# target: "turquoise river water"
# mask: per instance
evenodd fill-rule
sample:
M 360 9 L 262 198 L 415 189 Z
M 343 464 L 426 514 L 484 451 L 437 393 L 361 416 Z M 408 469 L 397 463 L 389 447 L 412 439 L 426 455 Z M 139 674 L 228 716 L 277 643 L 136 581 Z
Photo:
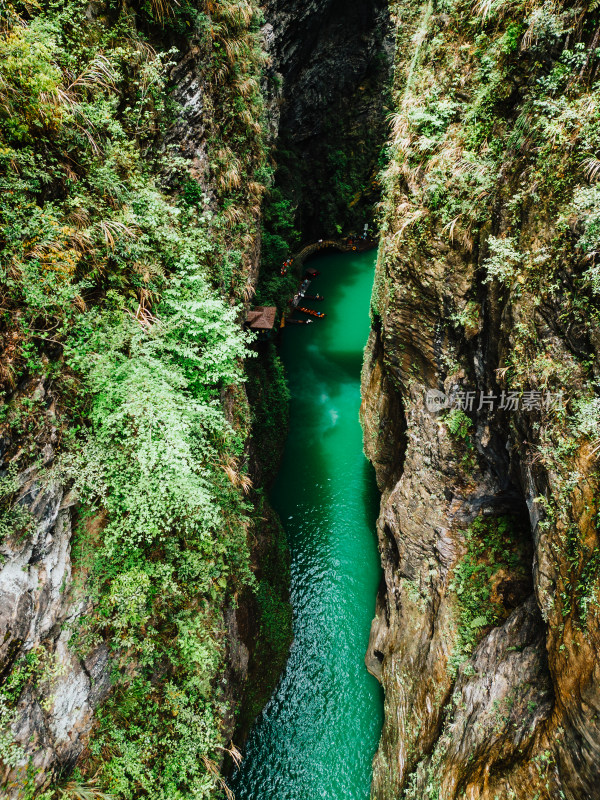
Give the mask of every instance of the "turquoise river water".
M 290 430 L 279 474 L 270 497 L 286 528 L 291 554 L 291 596 L 294 612 L 294 640 L 287 666 L 274 694 L 251 731 L 240 770 L 230 780 L 237 800 L 369 800 L 372 762 L 382 727 L 383 701 L 380 686 L 366 671 L 364 660 L 380 574 L 375 532 L 378 501 L 373 472 L 363 454 L 359 412 L 362 355 L 369 329 L 368 313 L 376 251 L 320 256 L 309 263 L 321 272 L 308 292 L 324 295 L 325 301 L 306 301 L 307 306 L 326 312 L 327 317 L 309 325 L 289 326 L 284 330 L 281 350 L 291 389 Z

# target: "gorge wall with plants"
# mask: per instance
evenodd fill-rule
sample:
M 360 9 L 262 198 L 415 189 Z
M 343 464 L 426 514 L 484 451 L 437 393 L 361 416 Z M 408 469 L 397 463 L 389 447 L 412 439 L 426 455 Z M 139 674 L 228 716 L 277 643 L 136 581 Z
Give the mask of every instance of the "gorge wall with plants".
M 362 227 L 382 186 L 381 239 L 363 381 L 364 447 L 375 466 L 382 500 L 378 529 L 384 572 L 366 663 L 385 687 L 386 721 L 374 768 L 373 796 L 379 800 L 594 798 L 600 781 L 598 455 L 600 448 L 598 269 L 600 218 L 600 10 L 592 3 L 427 0 L 423 2 L 267 2 L 262 13 L 255 0 L 23 3 L 18 0 L 0 8 L 0 556 L 0 783 L 7 798 L 110 796 L 119 800 L 224 796 L 220 767 L 235 725 L 245 732 L 279 671 L 289 636 L 290 614 L 281 580 L 288 570 L 284 536 L 260 489 L 271 480 L 286 423 L 286 391 L 279 361 L 271 348 L 257 358 L 241 322 L 258 284 L 261 230 L 268 267 L 256 298 L 280 301 L 279 264 L 301 241 Z M 424 400 L 430 389 L 451 394 L 475 392 L 473 407 L 430 411 Z M 385 168 L 376 182 L 384 110 L 393 111 Z M 394 84 L 387 98 L 385 80 L 394 48 Z M 562 403 L 544 404 L 545 393 L 563 393 Z M 245 694 L 240 717 L 233 698 Z M 394 47 L 387 27 L 392 12 Z
M 258 277 L 260 205 L 271 170 L 266 160 L 271 138 L 260 86 L 265 63 L 261 14 L 255 2 L 112 3 L 73 1 L 47 4 L 8 3 L 0 11 L 0 344 L 1 348 L 0 471 L 0 747 L 2 795 L 10 798 L 109 797 L 220 797 L 225 789 L 219 770 L 233 730 L 235 708 L 251 659 L 239 625 L 248 627 L 242 600 L 257 588 L 255 541 L 268 558 L 260 487 L 254 489 L 249 439 L 254 417 L 244 386 L 244 363 L 256 356 L 241 325 Z M 259 589 L 279 611 L 280 639 L 290 625 L 276 571 L 263 569 Z M 276 537 L 272 557 L 285 575 L 285 545 Z
M 598 797 L 600 767 L 598 463 L 600 436 L 598 267 L 600 203 L 600 23 L 596 3 L 427 0 L 422 3 L 391 3 L 397 38 L 388 165 L 382 175 L 381 242 L 372 302 L 372 331 L 364 363 L 362 415 L 366 450 L 376 469 L 382 500 L 378 529 L 384 574 L 366 662 L 385 688 L 385 724 L 374 766 L 373 796 L 379 800 L 554 798 L 581 800 Z M 463 408 L 430 409 L 424 400 L 429 389 L 462 399 Z
M 269 0 L 265 4 L 269 50 L 272 60 L 267 72 L 271 95 L 279 110 L 279 136 L 277 144 L 275 182 L 265 214 L 264 258 L 266 266 L 278 267 L 300 244 L 351 232 L 362 233 L 364 223 L 372 221 L 372 206 L 379 198 L 378 172 L 380 152 L 385 140 L 385 112 L 393 46 L 387 0 L 310 0 L 301 3 Z

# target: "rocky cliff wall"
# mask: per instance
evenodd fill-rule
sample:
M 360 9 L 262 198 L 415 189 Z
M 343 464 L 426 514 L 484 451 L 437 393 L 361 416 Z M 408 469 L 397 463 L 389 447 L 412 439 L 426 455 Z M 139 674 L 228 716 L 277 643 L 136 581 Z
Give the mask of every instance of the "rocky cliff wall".
M 24 674 L 25 692 L 15 692 L 13 709 L 4 704 L 4 724 L 12 723 L 12 741 L 13 763 L 5 763 L 2 782 L 8 797 L 20 797 L 27 779 L 20 767 L 25 763 L 30 774 L 44 776 L 52 772 L 58 764 L 67 769 L 75 763 L 91 728 L 94 710 L 110 690 L 108 647 L 103 643 L 95 647 L 83 659 L 70 649 L 71 624 L 90 610 L 90 603 L 81 592 L 73 593 L 73 576 L 71 549 L 73 532 L 72 513 L 75 500 L 59 482 L 42 484 L 35 466 L 17 475 L 21 505 L 34 519 L 34 532 L 21 541 L 18 532 L 3 541 L 1 550 L 3 561 L 0 571 L 0 633 L 2 637 L 1 666 L 3 680 L 10 677 L 12 667 L 24 657 L 38 675 L 28 686 L 28 675 Z M 54 457 L 52 443 L 45 447 L 46 466 Z M 44 396 L 44 388 L 40 383 L 34 391 Z
M 365 356 L 362 413 L 366 451 L 375 466 L 382 497 L 378 531 L 384 574 L 366 662 L 385 689 L 385 726 L 374 766 L 373 796 L 379 800 L 553 798 L 580 800 L 600 797 L 598 554 L 598 306 L 595 263 L 598 160 L 598 18 L 592 7 L 559 5 L 449 4 L 392 4 L 397 36 L 390 164 L 385 172 L 380 249 L 372 304 L 373 328 Z M 426 396 L 432 390 L 454 399 L 452 408 L 427 407 Z M 561 391 L 565 405 L 553 403 Z
M 384 112 L 393 47 L 387 2 L 324 0 L 302 3 L 269 0 L 265 5 L 265 16 L 272 43 L 270 50 L 273 60 L 270 70 L 271 81 L 281 82 L 281 104 L 276 183 L 297 208 L 296 225 L 306 242 L 337 234 L 336 225 L 357 229 L 372 218 L 372 204 L 379 198 L 376 181 L 379 152 L 384 140 Z
M 262 58 L 256 8 L 250 4 L 233 8 L 207 3 L 175 20 L 166 7 L 112 9 L 103 4 L 77 5 L 58 15 L 11 11 L 2 23 L 3 81 L 15 80 L 5 56 L 14 46 L 28 121 L 38 129 L 32 141 L 22 129 L 17 146 L 3 115 L 0 128 L 5 154 L 30 152 L 39 162 L 48 197 L 43 197 L 18 165 L 3 179 L 13 195 L 12 210 L 38 208 L 38 222 L 29 239 L 24 221 L 2 215 L 2 285 L 0 441 L 0 785 L 3 798 L 95 796 L 110 784 L 111 797 L 131 797 L 152 784 L 151 774 L 130 778 L 157 751 L 129 751 L 121 778 L 100 773 L 111 757 L 122 758 L 118 743 L 109 756 L 90 749 L 90 734 L 99 730 L 97 710 L 108 697 L 117 705 L 103 711 L 104 731 L 125 725 L 130 749 L 161 688 L 183 686 L 179 667 L 165 655 L 158 669 L 151 667 L 150 694 L 119 712 L 115 694 L 122 700 L 148 664 L 130 636 L 135 613 L 119 634 L 111 626 L 111 613 L 98 611 L 113 579 L 121 580 L 117 563 L 102 575 L 93 559 L 102 549 L 108 516 L 101 506 L 86 506 L 75 486 L 82 464 L 74 471 L 66 463 L 82 445 L 76 437 L 89 430 L 93 391 L 63 355 L 83 312 L 95 313 L 98 326 L 108 289 L 122 312 L 148 334 L 157 321 L 163 278 L 182 252 L 178 223 L 184 215 L 188 238 L 204 242 L 204 254 L 188 253 L 188 269 L 197 268 L 196 288 L 208 277 L 216 304 L 249 303 L 257 282 L 260 246 L 258 223 L 263 185 L 250 181 L 264 156 L 259 81 Z M 201 690 L 201 700 L 174 740 L 203 747 L 211 726 L 198 727 L 203 708 L 216 715 L 220 747 L 204 763 L 198 754 L 190 774 L 181 759 L 177 768 L 180 785 L 203 782 L 203 793 L 218 783 L 218 766 L 234 729 L 233 715 L 246 679 L 251 654 L 245 642 L 258 634 L 234 595 L 225 598 L 213 579 L 203 600 L 193 599 L 184 577 L 155 552 L 147 562 L 160 560 L 175 582 L 140 629 L 149 653 L 158 642 L 177 642 L 178 627 L 164 628 L 167 617 L 181 607 L 182 590 L 201 626 L 187 642 L 192 647 L 192 681 L 183 692 L 192 695 L 208 660 L 218 667 Z M 252 489 L 248 448 L 251 415 L 245 391 L 224 381 L 212 403 L 242 438 L 219 469 L 242 499 Z M 44 280 L 34 307 L 17 278 L 36 257 L 51 277 L 46 301 Z M 168 255 L 153 238 L 153 221 L 134 220 L 136 197 L 143 207 L 147 190 L 172 248 Z M 80 238 L 70 251 L 70 267 L 65 266 L 61 240 L 44 240 L 45 215 L 56 214 L 55 229 Z M 58 293 L 89 270 L 89 259 L 103 265 L 75 300 L 58 301 Z M 228 524 L 241 533 L 235 558 L 243 554 L 245 538 L 263 512 L 261 505 L 256 518 L 230 518 Z M 68 117 L 73 108 L 94 108 L 94 101 L 105 109 L 79 140 L 82 116 Z M 58 85 L 40 99 L 24 77 L 30 69 L 34 79 L 50 74 Z M 123 230 L 131 241 L 147 240 L 146 254 L 119 251 Z M 75 310 L 75 318 L 48 343 L 45 327 L 59 328 L 60 314 Z M 128 597 L 140 610 L 148 601 L 141 583 Z M 115 267 L 123 255 L 128 277 L 115 281 Z M 97 158 L 104 162 L 105 180 L 96 185 Z M 158 384 L 147 376 L 141 381 L 147 396 Z M 220 653 L 210 655 L 211 639 L 218 631 Z M 262 534 L 260 552 L 269 555 L 268 535 Z M 75 132 L 75 140 L 65 145 L 65 127 Z M 181 385 L 166 390 L 175 404 Z M 236 142 L 224 148 L 225 127 Z M 131 279 L 143 262 L 142 283 Z M 127 115 L 140 113 L 133 132 Z M 135 427 L 153 414 L 148 405 Z M 75 764 L 80 770 L 76 780 L 67 782 Z M 233 38 L 237 51 L 223 56 Z M 108 602 L 116 612 L 124 597 Z M 58 163 L 58 177 L 44 164 Z M 125 346 L 123 363 L 135 358 Z M 122 445 L 126 437 L 115 431 L 114 439 Z M 93 238 L 100 224 L 107 235 Z M 204 231 L 193 225 L 202 215 Z M 237 55 L 236 80 L 230 73 Z M 181 705 L 169 717 L 175 722 Z

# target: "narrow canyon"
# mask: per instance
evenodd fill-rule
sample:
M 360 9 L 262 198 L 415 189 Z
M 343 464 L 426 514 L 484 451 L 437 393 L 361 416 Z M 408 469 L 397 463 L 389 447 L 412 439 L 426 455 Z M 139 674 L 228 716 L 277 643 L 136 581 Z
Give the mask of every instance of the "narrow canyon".
M 600 800 L 600 557 L 598 519 L 600 436 L 600 5 L 543 0 L 304 0 L 67 0 L 43 4 L 10 0 L 0 10 L 0 789 L 6 800 L 272 800 Z

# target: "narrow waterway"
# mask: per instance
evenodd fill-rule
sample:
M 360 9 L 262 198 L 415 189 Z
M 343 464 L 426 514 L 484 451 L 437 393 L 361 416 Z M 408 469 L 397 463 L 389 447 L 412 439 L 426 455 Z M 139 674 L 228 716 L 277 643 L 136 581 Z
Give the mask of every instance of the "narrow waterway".
M 294 611 L 294 639 L 287 667 L 274 694 L 250 734 L 242 766 L 232 779 L 232 787 L 238 800 L 369 800 L 372 762 L 383 722 L 383 703 L 380 685 L 365 671 L 364 658 L 380 575 L 375 533 L 378 499 L 372 469 L 363 454 L 359 415 L 362 354 L 370 326 L 368 313 L 376 251 L 360 253 L 323 255 L 309 263 L 321 272 L 308 291 L 326 298 L 306 305 L 326 312 L 327 317 L 307 325 L 287 327 L 283 334 L 282 353 L 292 394 L 290 428 L 283 461 L 271 498 L 286 528 L 292 557 L 291 594 Z

